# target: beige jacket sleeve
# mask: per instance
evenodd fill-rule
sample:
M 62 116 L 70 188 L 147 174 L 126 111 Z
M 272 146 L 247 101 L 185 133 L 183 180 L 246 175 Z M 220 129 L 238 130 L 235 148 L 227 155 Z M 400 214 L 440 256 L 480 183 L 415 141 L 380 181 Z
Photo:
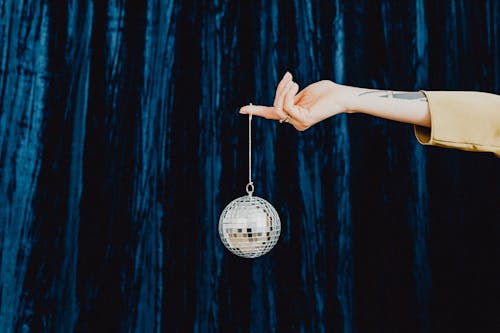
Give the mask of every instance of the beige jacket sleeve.
M 494 94 L 479 92 L 430 91 L 422 91 L 427 97 L 431 119 L 431 128 L 415 126 L 415 134 L 419 142 L 425 145 L 432 145 L 471 151 L 492 152 L 500 157 L 500 96 Z

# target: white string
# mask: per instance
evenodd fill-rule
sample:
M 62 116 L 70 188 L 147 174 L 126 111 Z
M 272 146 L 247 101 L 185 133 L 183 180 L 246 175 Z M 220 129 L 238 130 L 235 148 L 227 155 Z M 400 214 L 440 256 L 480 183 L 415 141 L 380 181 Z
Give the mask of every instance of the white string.
M 253 106 L 251 102 L 250 104 L 249 123 L 248 127 L 249 141 L 248 139 L 249 146 L 248 151 L 249 149 L 249 156 L 248 160 L 249 164 L 248 183 L 246 187 L 246 190 L 249 196 L 253 196 L 252 195 L 254 191 L 254 186 L 252 180 L 252 131 L 251 133 L 252 128 L 251 124 L 253 111 Z
M 252 129 L 251 124 L 253 109 L 253 107 L 251 107 L 251 108 L 249 116 L 249 128 L 248 132 L 249 136 L 249 176 L 249 182 L 251 185 L 252 181 L 251 174 L 251 170 L 252 164 L 251 166 L 252 160 L 252 138 L 251 131 Z M 253 105 L 250 103 L 251 106 Z

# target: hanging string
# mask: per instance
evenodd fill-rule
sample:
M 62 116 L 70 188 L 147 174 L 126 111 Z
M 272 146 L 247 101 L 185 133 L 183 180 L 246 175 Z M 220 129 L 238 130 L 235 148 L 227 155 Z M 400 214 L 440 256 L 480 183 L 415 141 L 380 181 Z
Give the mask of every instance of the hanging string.
M 248 141 L 249 145 L 248 152 L 249 152 L 248 156 L 249 167 L 248 165 L 249 170 L 248 177 L 248 183 L 246 186 L 246 191 L 250 197 L 252 195 L 254 191 L 254 186 L 252 180 L 252 134 L 251 130 L 252 128 L 251 123 L 252 119 L 253 107 L 252 103 L 250 103 L 250 109 L 248 127 L 248 134 L 249 136 Z

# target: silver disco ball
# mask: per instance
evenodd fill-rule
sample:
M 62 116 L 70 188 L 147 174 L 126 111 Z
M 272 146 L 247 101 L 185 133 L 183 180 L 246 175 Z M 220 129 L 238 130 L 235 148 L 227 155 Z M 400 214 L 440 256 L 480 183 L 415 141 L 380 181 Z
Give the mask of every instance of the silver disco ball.
M 280 234 L 281 225 L 279 217 L 274 207 L 267 201 L 259 197 L 250 195 L 246 195 L 232 201 L 226 206 L 221 215 L 219 221 L 219 231 L 220 237 L 224 245 L 233 253 L 239 256 L 247 258 L 255 258 L 263 255 L 271 250 L 277 242 Z

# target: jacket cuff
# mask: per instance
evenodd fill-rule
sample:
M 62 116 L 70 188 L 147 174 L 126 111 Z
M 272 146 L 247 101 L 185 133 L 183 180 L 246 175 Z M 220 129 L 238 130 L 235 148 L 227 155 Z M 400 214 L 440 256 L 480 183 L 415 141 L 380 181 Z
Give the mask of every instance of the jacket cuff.
M 421 144 L 445 147 L 471 151 L 489 151 L 499 155 L 500 151 L 500 96 L 488 93 L 476 92 L 432 91 L 421 91 L 426 95 L 431 119 L 431 128 L 414 125 L 414 130 L 416 138 Z

